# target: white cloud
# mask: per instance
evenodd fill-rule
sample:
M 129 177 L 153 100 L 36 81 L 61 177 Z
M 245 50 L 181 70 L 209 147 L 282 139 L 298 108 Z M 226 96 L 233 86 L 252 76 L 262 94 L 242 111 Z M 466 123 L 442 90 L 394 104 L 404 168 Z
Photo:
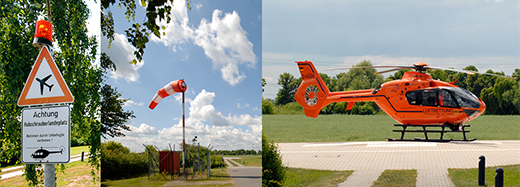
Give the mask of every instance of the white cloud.
M 155 135 L 159 134 L 156 128 L 152 126 L 150 126 L 144 123 L 143 123 L 138 127 L 134 127 L 136 126 L 129 125 L 131 131 L 127 131 L 124 133 L 126 136 L 135 137 L 146 136 Z
M 239 71 L 239 65 L 247 63 L 249 67 L 254 67 L 258 59 L 252 50 L 254 45 L 247 39 L 247 33 L 240 25 L 240 18 L 237 12 L 227 13 L 222 17 L 223 12 L 220 10 L 213 10 L 211 23 L 205 18 L 201 19 L 200 24 L 196 30 L 189 22 L 185 1 L 175 1 L 171 16 L 171 21 L 168 25 L 164 20 L 159 24 L 167 26 L 165 31 L 166 35 L 159 38 L 152 35 L 152 41 L 171 47 L 174 52 L 180 49 L 179 45 L 191 40 L 195 44 L 203 48 L 206 56 L 212 60 L 213 68 L 220 70 L 223 79 L 231 85 L 236 85 L 246 78 L 245 74 Z
M 203 5 L 200 3 L 196 3 L 195 6 L 196 9 L 199 10 L 201 9 Z
M 124 105 L 125 106 L 144 106 L 144 102 L 139 102 L 137 103 L 131 100 L 127 100 Z
M 191 139 L 195 136 L 199 136 L 198 141 L 204 146 L 211 144 L 216 149 L 224 150 L 241 149 L 251 149 L 254 143 L 256 151 L 260 149 L 262 126 L 261 122 L 263 118 L 257 116 L 253 117 L 247 114 L 223 116 L 212 104 L 217 95 L 213 92 L 209 92 L 202 90 L 195 98 L 189 102 L 189 117 L 186 118 L 185 131 L 186 143 L 191 143 Z M 161 149 L 168 147 L 168 143 L 177 144 L 176 150 L 179 150 L 179 144 L 182 140 L 183 135 L 182 120 L 178 119 L 178 123 L 170 127 L 157 130 L 156 128 L 143 123 L 138 128 L 130 125 L 131 131 L 125 131 L 126 137 L 117 137 L 112 140 L 120 142 L 125 146 L 136 152 L 141 152 L 145 150 L 142 144 L 152 144 L 157 146 Z
M 103 46 L 102 51 L 107 54 L 110 58 L 116 65 L 117 71 L 110 71 L 110 75 L 113 79 L 124 78 L 128 82 L 134 82 L 138 80 L 139 74 L 137 70 L 143 66 L 145 62 L 143 61 L 139 62 L 135 65 L 129 63 L 135 58 L 134 54 L 135 48 L 127 41 L 126 37 L 122 34 L 114 33 L 114 39 L 111 44 L 110 48 L 108 48 L 109 44 L 108 43 L 108 39 L 105 37 L 101 37 L 101 46 Z

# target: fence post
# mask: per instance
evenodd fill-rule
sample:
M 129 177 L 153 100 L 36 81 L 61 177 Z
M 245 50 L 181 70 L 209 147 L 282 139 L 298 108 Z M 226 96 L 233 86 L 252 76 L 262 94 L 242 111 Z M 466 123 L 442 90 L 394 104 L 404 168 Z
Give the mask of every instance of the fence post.
M 480 159 L 478 169 L 478 185 L 480 186 L 484 186 L 485 184 L 485 156 L 482 155 L 478 158 Z
M 84 160 L 84 151 L 82 151 L 81 156 L 81 162 L 85 161 Z
M 495 173 L 496 171 L 495 180 L 495 187 L 503 187 L 503 181 L 504 177 L 503 170 L 501 167 L 497 167 L 499 168 L 496 168 Z

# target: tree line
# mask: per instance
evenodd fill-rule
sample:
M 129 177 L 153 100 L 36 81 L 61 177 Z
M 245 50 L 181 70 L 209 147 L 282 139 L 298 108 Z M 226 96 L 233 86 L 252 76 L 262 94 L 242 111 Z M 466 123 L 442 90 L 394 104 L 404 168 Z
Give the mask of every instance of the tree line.
M 504 77 L 482 74 L 469 74 L 446 70 L 427 70 L 434 80 L 440 80 L 446 82 L 451 82 L 456 81 L 455 85 L 471 92 L 483 100 L 487 107 L 484 114 L 503 115 L 516 115 L 520 114 L 520 69 L 516 69 L 511 75 L 506 75 L 502 72 L 495 72 L 489 69 L 484 73 L 506 76 Z M 392 75 L 385 78 L 381 75 L 376 75 L 377 70 L 374 68 L 365 68 L 361 69 L 354 69 L 331 76 L 323 73 L 319 73 L 324 82 L 331 91 L 344 91 L 368 89 L 372 89 L 383 83 L 397 79 L 401 79 L 404 73 L 412 70 L 399 70 Z M 303 114 L 303 107 L 295 102 L 294 95 L 302 81 L 301 77 L 297 78 L 287 72 L 279 75 L 278 83 L 281 87 L 278 92 L 275 100 L 262 98 L 262 114 Z M 320 114 L 354 114 L 363 115 L 380 114 L 384 113 L 374 102 L 357 102 L 349 112 L 345 110 L 346 106 L 345 102 L 329 104 L 321 110 Z M 372 66 L 370 60 L 364 60 L 354 66 L 358 67 Z M 477 67 L 470 65 L 462 70 L 478 71 Z M 266 85 L 265 80 L 263 80 L 262 86 Z

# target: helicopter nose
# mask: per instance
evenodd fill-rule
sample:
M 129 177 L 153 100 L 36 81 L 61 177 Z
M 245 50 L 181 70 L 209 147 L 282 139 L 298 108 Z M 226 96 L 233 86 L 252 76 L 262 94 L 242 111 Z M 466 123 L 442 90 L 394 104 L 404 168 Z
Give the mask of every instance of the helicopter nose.
M 480 99 L 479 100 L 480 104 L 481 104 L 478 110 L 479 110 L 479 112 L 477 116 L 479 116 L 485 111 L 486 107 L 485 103 Z

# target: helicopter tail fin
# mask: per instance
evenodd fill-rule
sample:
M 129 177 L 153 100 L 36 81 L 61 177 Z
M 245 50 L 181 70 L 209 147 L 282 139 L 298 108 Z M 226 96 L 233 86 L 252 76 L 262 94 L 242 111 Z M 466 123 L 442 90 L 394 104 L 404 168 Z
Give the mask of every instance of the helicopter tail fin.
M 299 104 L 303 106 L 306 116 L 316 118 L 323 107 L 329 104 L 331 102 L 326 99 L 330 92 L 327 86 L 322 79 L 311 61 L 296 61 L 302 78 L 302 81 L 300 85 L 295 94 L 295 99 Z

